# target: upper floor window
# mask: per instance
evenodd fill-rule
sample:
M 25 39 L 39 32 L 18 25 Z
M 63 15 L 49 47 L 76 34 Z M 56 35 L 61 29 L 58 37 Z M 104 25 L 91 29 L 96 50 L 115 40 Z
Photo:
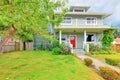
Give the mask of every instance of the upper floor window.
M 75 9 L 74 12 L 84 12 L 84 10 L 80 9 Z
M 62 23 L 65 24 L 71 24 L 72 22 L 72 18 L 70 17 L 65 17 Z
M 86 24 L 91 25 L 96 25 L 97 23 L 97 19 L 94 17 L 90 17 L 86 18 Z

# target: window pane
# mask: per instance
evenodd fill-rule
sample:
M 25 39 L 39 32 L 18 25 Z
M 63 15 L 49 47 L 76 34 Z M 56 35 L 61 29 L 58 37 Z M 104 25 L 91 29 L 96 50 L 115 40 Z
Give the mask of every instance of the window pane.
M 71 18 L 66 18 L 68 17 L 64 18 L 63 24 L 64 23 L 71 23 Z
M 87 18 L 87 24 L 96 24 L 96 18 Z
M 87 34 L 87 42 L 92 42 L 96 39 L 94 39 L 94 35 L 92 34 Z
M 62 35 L 62 40 L 67 40 L 67 36 L 66 35 Z

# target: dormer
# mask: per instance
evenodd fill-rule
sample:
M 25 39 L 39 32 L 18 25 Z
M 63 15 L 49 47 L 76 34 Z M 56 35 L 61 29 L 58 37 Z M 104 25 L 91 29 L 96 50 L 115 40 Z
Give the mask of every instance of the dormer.
M 71 6 L 70 8 L 70 12 L 87 12 L 90 7 L 84 6 Z

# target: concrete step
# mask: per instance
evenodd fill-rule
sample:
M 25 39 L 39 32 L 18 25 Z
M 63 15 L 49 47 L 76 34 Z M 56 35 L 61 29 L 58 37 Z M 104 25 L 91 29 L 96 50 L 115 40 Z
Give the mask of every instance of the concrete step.
M 75 49 L 72 51 L 78 54 L 83 54 L 84 56 L 85 52 L 85 51 L 81 49 Z

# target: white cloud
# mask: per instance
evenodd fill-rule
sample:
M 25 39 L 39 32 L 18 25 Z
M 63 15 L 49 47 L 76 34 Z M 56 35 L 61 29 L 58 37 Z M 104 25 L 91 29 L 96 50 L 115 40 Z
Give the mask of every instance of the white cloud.
M 73 5 L 80 6 L 90 6 L 91 7 L 89 11 L 92 12 L 100 12 L 111 13 L 113 14 L 109 17 L 107 19 L 113 23 L 117 24 L 115 23 L 120 22 L 120 0 L 69 0 L 69 6 Z

